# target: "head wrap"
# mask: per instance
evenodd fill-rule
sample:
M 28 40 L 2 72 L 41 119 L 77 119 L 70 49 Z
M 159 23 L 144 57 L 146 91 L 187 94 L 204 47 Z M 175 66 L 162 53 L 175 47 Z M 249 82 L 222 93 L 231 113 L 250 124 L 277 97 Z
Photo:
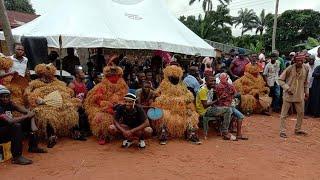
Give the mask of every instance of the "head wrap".
M 10 94 L 10 92 L 5 86 L 1 85 L 0 86 L 0 94 Z

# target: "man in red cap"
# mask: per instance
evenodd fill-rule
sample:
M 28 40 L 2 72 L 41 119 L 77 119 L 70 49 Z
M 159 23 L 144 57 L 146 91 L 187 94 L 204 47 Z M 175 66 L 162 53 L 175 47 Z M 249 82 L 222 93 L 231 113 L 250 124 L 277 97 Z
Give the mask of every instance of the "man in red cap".
M 308 81 L 308 73 L 309 69 L 304 63 L 305 58 L 305 54 L 297 54 L 294 59 L 295 63 L 287 68 L 281 75 L 278 80 L 279 84 L 283 89 L 283 102 L 280 119 L 281 123 L 280 128 L 280 137 L 287 138 L 286 132 L 285 121 L 286 117 L 288 116 L 288 112 L 291 106 L 294 105 L 297 112 L 297 122 L 295 128 L 295 135 L 306 135 L 307 133 L 301 130 L 302 122 L 304 115 L 304 100 L 308 98 L 309 94 Z

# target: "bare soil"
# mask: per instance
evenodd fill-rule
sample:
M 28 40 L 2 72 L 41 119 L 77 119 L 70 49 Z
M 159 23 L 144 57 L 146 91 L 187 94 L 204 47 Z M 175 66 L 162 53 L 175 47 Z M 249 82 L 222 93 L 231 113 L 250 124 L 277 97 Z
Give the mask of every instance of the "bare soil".
M 306 137 L 295 136 L 293 132 L 295 121 L 294 116 L 287 119 L 288 139 L 279 139 L 279 115 L 275 114 L 270 117 L 256 115 L 246 118 L 244 124 L 244 133 L 249 137 L 249 141 L 239 141 L 235 142 L 225 141 L 211 130 L 208 140 L 203 140 L 203 145 L 193 145 L 183 140 L 173 140 L 163 147 L 154 139 L 148 141 L 147 149 L 140 150 L 135 146 L 125 149 L 120 148 L 121 141 L 117 140 L 102 146 L 97 144 L 97 140 L 93 136 L 86 142 L 73 141 L 67 138 L 60 140 L 57 145 L 46 154 L 31 154 L 24 151 L 24 155 L 34 161 L 34 165 L 24 166 L 13 165 L 9 162 L 0 164 L 0 180 L 49 179 L 69 180 L 74 179 L 80 180 L 99 179 L 196 179 L 245 179 L 320 179 L 320 120 L 309 118 L 304 120 L 303 128 L 310 134 Z

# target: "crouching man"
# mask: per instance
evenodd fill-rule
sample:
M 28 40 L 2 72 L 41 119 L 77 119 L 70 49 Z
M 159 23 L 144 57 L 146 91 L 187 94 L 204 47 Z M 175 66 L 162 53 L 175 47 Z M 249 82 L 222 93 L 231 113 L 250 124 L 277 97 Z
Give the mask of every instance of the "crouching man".
M 9 90 L 5 86 L 0 85 L 0 143 L 3 143 L 11 141 L 11 152 L 13 156 L 12 163 L 14 164 L 25 165 L 33 163 L 32 161 L 22 156 L 22 150 L 23 132 L 27 132 L 29 135 L 29 147 L 28 151 L 32 153 L 46 153 L 47 151 L 38 147 L 38 139 L 35 133 L 36 128 L 35 124 L 32 124 L 31 120 L 34 116 L 34 113 L 28 110 L 23 107 L 17 105 L 11 101 L 11 95 Z M 13 117 L 12 113 L 15 111 L 22 113 L 23 115 L 19 117 Z
M 132 145 L 134 140 L 139 140 L 139 144 L 137 145 L 141 148 L 145 148 L 146 147 L 145 138 L 151 136 L 153 131 L 149 124 L 149 122 L 145 113 L 142 107 L 135 105 L 136 97 L 134 94 L 129 93 L 124 97 L 125 101 L 125 105 L 119 105 L 116 109 L 116 113 L 115 117 L 114 124 L 109 127 L 109 132 L 113 135 L 115 135 L 121 133 L 125 140 L 123 141 L 122 146 L 127 148 L 131 146 Z

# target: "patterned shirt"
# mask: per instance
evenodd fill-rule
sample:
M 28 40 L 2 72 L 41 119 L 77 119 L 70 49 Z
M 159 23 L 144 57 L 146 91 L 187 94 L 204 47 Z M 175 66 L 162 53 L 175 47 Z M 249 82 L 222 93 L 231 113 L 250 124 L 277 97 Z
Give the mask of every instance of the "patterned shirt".
M 216 87 L 216 94 L 218 98 L 218 100 L 216 104 L 218 106 L 223 106 L 230 107 L 234 98 L 234 96 L 236 92 L 235 88 L 232 84 L 226 83 L 219 83 Z

